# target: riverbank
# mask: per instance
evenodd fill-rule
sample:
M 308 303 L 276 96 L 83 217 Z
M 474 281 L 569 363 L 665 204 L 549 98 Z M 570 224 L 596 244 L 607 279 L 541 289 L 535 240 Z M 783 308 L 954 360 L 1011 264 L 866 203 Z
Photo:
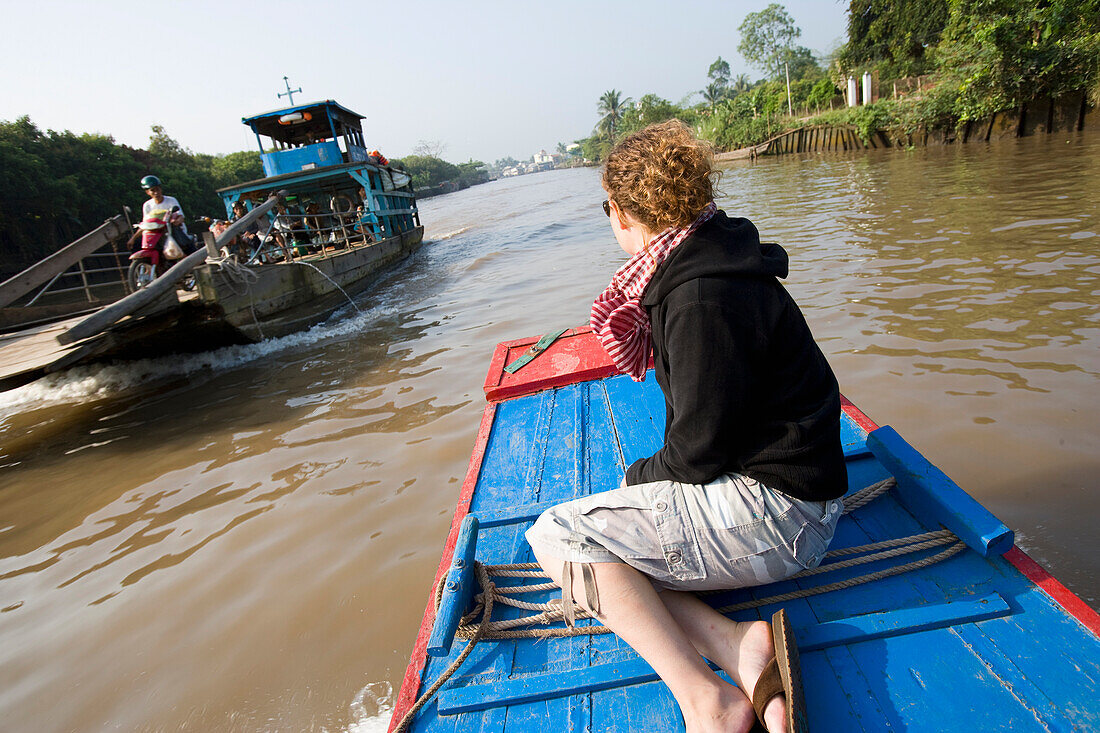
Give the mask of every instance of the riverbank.
M 985 142 L 1038 135 L 1100 129 L 1100 108 L 1089 104 L 1083 91 L 1057 98 L 1041 97 L 1013 109 L 998 112 L 987 118 L 936 126 L 906 123 L 904 109 L 893 100 L 813 117 L 761 143 L 717 155 L 719 161 L 737 160 L 766 155 L 827 151 L 842 151 L 898 147 L 908 148 L 971 142 Z

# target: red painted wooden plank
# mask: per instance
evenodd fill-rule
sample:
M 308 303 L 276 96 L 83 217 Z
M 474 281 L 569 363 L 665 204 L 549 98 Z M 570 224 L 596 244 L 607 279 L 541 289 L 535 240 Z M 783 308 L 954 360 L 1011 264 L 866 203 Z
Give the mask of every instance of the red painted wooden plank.
M 603 378 L 618 373 L 590 327 L 584 326 L 568 330 L 546 350 L 514 374 L 505 373 L 503 368 L 525 352 L 541 338 L 536 336 L 498 344 L 494 353 L 484 387 L 486 398 L 491 401 L 498 401 L 570 384 Z
M 1100 637 L 1100 615 L 1081 599 L 1052 576 L 1040 565 L 1016 545 L 1002 555 L 1026 577 L 1045 592 L 1067 612 L 1081 623 L 1095 635 Z
M 843 411 L 859 426 L 869 433 L 880 427 L 841 393 L 840 399 Z
M 415 702 L 421 688 L 421 678 L 426 662 L 426 648 L 434 622 L 435 600 L 435 589 L 451 563 L 462 521 L 467 516 L 480 471 L 496 411 L 496 403 L 489 403 L 484 410 L 467 473 L 461 488 L 450 530 L 445 543 L 435 578 L 429 590 L 425 611 L 404 678 L 395 703 L 388 730 L 392 731 Z

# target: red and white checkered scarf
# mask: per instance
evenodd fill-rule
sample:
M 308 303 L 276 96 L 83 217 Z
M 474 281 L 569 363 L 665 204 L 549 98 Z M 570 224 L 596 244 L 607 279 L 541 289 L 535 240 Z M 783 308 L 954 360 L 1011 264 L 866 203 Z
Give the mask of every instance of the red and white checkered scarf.
M 644 381 L 651 347 L 651 327 L 647 312 L 640 304 L 640 299 L 656 270 L 667 258 L 671 252 L 702 224 L 710 219 L 717 211 L 716 203 L 710 202 L 694 222 L 685 228 L 670 227 L 652 239 L 647 246 L 616 271 L 608 287 L 594 301 L 591 312 L 590 324 L 616 367 L 621 373 L 629 374 L 634 381 Z

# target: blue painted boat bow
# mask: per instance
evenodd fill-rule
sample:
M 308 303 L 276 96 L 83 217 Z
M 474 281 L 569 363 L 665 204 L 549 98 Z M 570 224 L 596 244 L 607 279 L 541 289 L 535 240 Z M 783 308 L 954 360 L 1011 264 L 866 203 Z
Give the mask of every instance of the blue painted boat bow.
M 841 518 L 831 551 L 949 529 L 965 545 L 943 562 L 842 589 L 775 602 L 773 597 L 837 585 L 869 572 L 887 571 L 899 561 L 883 559 L 862 567 L 844 568 L 837 556 L 822 565 L 829 570 L 762 587 L 717 593 L 705 598 L 738 620 L 768 618 L 781 604 L 792 618 L 800 650 L 812 731 L 952 730 L 1084 731 L 1100 729 L 1100 617 L 1041 570 L 1014 545 L 1012 532 L 889 427 L 879 428 L 848 402 L 841 427 L 852 493 L 893 475 L 898 487 Z M 472 566 L 532 562 L 523 532 L 547 506 L 618 485 L 627 464 L 661 447 L 665 403 L 653 379 L 638 383 L 616 375 L 588 329 L 573 329 L 515 375 L 502 370 L 536 341 L 530 338 L 502 344 L 494 355 L 485 387 L 489 401 L 422 626 L 391 723 L 391 731 L 417 698 L 470 643 L 452 643 L 461 616 L 470 612 L 477 588 Z M 668 690 L 626 644 L 612 634 L 480 641 L 457 671 L 413 719 L 412 731 L 542 731 L 553 727 L 594 731 L 683 730 L 682 718 Z M 529 613 L 506 606 L 493 611 L 494 620 Z M 949 539 L 914 554 L 919 558 L 942 552 Z M 543 603 L 561 594 L 539 590 L 529 599 Z M 438 618 L 434 598 L 442 580 Z

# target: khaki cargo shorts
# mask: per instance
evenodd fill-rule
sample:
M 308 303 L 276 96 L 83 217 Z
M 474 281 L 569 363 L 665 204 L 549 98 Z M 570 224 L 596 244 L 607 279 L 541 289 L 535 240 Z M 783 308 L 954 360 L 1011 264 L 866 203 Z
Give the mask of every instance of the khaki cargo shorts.
M 794 499 L 744 476 L 729 473 L 704 486 L 666 481 L 627 486 L 581 498 L 553 507 L 542 514 L 524 536 L 536 551 L 570 563 L 621 562 L 630 565 L 649 577 L 657 588 L 685 590 L 712 590 L 757 586 L 781 580 L 820 563 L 831 540 L 842 509 L 842 501 L 813 502 Z

